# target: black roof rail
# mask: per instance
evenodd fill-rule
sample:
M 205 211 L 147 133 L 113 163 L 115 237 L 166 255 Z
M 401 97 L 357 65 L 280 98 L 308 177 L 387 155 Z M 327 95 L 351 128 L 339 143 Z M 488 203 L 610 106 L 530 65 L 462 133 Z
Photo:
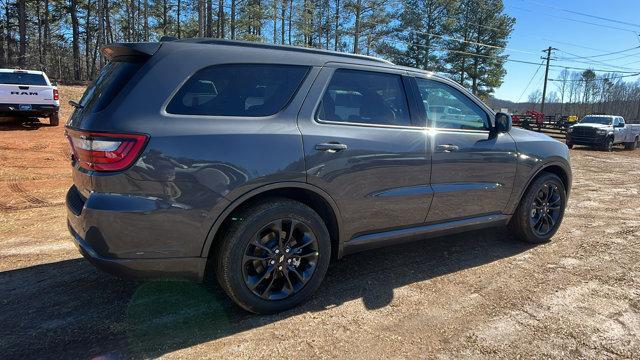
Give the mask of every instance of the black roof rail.
M 372 61 L 392 65 L 394 64 L 389 61 L 371 56 L 345 53 L 334 51 L 313 48 L 309 48 L 286 45 L 278 45 L 255 42 L 235 40 L 208 38 L 191 38 L 189 39 L 181 39 L 176 41 L 181 42 L 187 42 L 205 44 L 210 44 L 248 47 L 269 49 L 310 53 L 349 58 Z

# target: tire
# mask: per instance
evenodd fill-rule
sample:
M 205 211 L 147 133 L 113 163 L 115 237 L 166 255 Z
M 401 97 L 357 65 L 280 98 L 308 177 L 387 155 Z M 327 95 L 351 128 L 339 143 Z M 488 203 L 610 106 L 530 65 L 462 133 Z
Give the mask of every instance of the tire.
M 629 150 L 633 150 L 637 148 L 638 148 L 638 138 L 635 138 L 633 142 L 625 143 L 625 149 Z
M 613 149 L 613 138 L 609 137 L 610 138 L 605 139 L 605 141 L 603 145 L 603 150 L 609 152 L 611 152 Z
M 242 211 L 233 217 L 240 220 L 232 222 L 218 246 L 216 262 L 216 275 L 221 286 L 233 301 L 243 308 L 251 312 L 265 314 L 282 311 L 293 307 L 310 298 L 322 281 L 329 265 L 331 253 L 331 243 L 329 233 L 321 217 L 312 209 L 301 203 L 287 199 L 274 198 L 263 201 Z M 288 247 L 283 236 L 291 239 Z M 295 254 L 304 254 L 300 258 Z
M 572 149 L 574 146 L 575 145 L 571 142 L 566 142 L 567 147 L 570 149 Z
M 59 116 L 58 112 L 57 112 L 50 114 L 49 121 L 51 126 L 58 126 L 59 124 Z
M 548 242 L 556 232 L 562 221 L 567 201 L 566 190 L 564 185 L 560 178 L 554 174 L 546 172 L 542 172 L 529 186 L 522 198 L 518 207 L 509 224 L 509 228 L 516 238 L 525 242 L 538 244 Z M 546 188 L 548 193 L 554 186 L 557 191 L 551 193 L 557 195 L 542 203 L 539 200 L 541 191 Z M 545 212 L 553 222 L 553 224 L 544 216 Z M 536 217 L 541 220 L 536 222 Z M 541 205 L 545 203 L 549 205 Z

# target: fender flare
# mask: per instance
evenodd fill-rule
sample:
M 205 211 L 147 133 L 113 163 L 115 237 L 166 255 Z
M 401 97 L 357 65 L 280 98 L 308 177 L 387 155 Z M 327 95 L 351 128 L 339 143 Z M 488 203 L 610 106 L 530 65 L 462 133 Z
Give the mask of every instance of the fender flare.
M 513 205 L 514 212 L 519 205 L 526 191 L 537 176 L 551 166 L 557 166 L 562 168 L 567 178 L 566 191 L 567 197 L 569 194 L 571 189 L 572 181 L 572 172 L 570 166 L 566 162 L 559 160 L 552 159 L 537 166 L 532 172 L 532 174 L 527 181 L 527 182 L 520 191 L 517 198 L 518 200 Z
M 337 241 L 339 245 L 338 254 L 338 258 L 342 252 L 342 240 L 344 237 L 342 233 L 342 218 L 337 204 L 330 195 L 320 188 L 310 184 L 302 182 L 279 182 L 261 186 L 245 193 L 229 203 L 225 209 L 218 216 L 211 227 L 206 237 L 201 253 L 201 257 L 207 258 L 210 252 L 215 236 L 226 218 L 235 210 L 249 199 L 269 191 L 290 188 L 295 188 L 310 191 L 320 196 L 329 204 L 335 215 L 338 229 L 338 237 Z

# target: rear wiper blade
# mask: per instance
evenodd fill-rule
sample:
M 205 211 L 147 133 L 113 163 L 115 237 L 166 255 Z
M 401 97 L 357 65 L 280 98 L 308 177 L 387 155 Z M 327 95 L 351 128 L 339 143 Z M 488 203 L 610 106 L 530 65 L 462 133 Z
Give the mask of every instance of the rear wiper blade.
M 80 109 L 84 107 L 84 106 L 76 102 L 76 101 L 71 100 L 67 103 L 75 108 Z

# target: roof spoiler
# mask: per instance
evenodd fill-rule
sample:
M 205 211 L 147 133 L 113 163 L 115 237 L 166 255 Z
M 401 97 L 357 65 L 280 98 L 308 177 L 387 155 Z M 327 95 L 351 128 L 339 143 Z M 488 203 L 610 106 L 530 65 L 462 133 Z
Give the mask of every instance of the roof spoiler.
M 144 61 L 156 53 L 162 44 L 155 42 L 154 43 L 148 42 L 146 43 L 117 43 L 106 45 L 101 48 L 101 52 L 109 61 Z

